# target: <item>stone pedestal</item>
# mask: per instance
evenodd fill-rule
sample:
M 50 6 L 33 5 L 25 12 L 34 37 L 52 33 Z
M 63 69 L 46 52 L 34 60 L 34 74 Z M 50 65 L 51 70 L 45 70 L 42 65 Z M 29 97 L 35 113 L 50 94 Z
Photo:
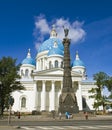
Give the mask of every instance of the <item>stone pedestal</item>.
M 79 111 L 79 107 L 77 105 L 77 100 L 75 95 L 74 92 L 62 92 L 61 96 L 60 94 L 59 103 L 59 112 L 63 113 L 67 112 L 74 113 L 78 113 Z

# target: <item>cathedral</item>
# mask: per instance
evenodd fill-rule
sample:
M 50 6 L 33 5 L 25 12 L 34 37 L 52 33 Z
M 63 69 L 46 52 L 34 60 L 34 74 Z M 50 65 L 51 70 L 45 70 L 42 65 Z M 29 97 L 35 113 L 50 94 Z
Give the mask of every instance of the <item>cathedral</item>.
M 63 84 L 63 76 L 64 68 L 63 70 L 64 62 L 63 64 L 64 53 L 64 49 L 62 41 L 59 39 L 56 31 L 55 27 L 52 27 L 49 39 L 45 40 L 41 45 L 38 50 L 38 52 L 35 59 L 32 58 L 31 55 L 30 49 L 29 49 L 26 57 L 21 63 L 19 73 L 21 77 L 20 81 L 25 88 L 25 90 L 17 91 L 13 92 L 12 95 L 14 98 L 14 104 L 12 108 L 13 111 L 17 112 L 17 111 L 29 113 L 33 111 L 37 111 L 41 112 L 43 111 L 47 111 L 49 112 L 54 111 L 58 112 L 59 106 L 59 98 L 62 90 Z M 72 64 L 71 65 L 71 70 L 72 84 L 73 90 L 76 96 L 78 108 L 79 108 L 79 111 L 90 110 L 94 110 L 93 106 L 94 100 L 94 99 L 88 97 L 92 94 L 88 92 L 91 88 L 92 88 L 96 87 L 94 81 L 88 79 L 86 75 L 86 69 L 85 65 L 81 59 L 80 58 L 78 52 L 76 52 L 76 55 L 74 60 Z

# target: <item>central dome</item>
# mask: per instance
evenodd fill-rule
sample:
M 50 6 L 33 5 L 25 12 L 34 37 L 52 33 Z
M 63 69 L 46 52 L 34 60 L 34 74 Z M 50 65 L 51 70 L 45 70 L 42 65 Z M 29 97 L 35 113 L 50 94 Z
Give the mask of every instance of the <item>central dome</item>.
M 63 45 L 61 40 L 57 38 L 49 38 L 49 39 L 43 42 L 38 51 L 39 54 L 40 52 L 48 50 L 48 51 L 52 49 L 54 45 L 54 41 L 55 42 L 58 44 L 58 48 L 63 51 L 64 49 Z
M 64 49 L 63 45 L 61 40 L 57 38 L 57 34 L 54 26 L 53 27 L 50 34 L 50 38 L 42 43 L 42 44 L 38 50 L 38 53 L 45 51 L 48 51 L 52 49 L 54 45 L 55 41 L 56 42 L 59 49 L 63 51 Z
M 63 56 L 64 54 L 64 52 L 58 47 L 58 43 L 56 42 L 54 42 L 54 44 L 53 48 L 49 50 L 48 55 L 49 56 L 53 55 L 51 56 L 55 55 L 58 55 Z

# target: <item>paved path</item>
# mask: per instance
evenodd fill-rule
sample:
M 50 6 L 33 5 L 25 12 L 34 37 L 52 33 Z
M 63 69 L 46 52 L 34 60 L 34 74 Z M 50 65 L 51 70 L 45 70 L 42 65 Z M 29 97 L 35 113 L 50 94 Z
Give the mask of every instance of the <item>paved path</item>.
M 107 125 L 101 126 L 103 125 L 91 126 L 77 126 L 73 125 L 75 126 L 20 126 L 22 127 L 14 126 L 0 126 L 0 130 L 19 130 L 17 129 L 24 130 L 111 130 L 112 129 L 112 125 Z
M 110 129 L 111 130 L 112 129 L 112 125 L 108 126 L 108 125 L 103 126 L 99 125 L 95 126 L 60 126 L 62 127 L 58 126 L 36 126 L 26 127 L 28 126 L 24 127 L 26 126 L 22 127 L 22 129 L 27 130 L 92 130 L 90 129 L 95 130 L 106 130 Z
M 21 120 L 26 121 L 24 120 L 29 121 L 48 121 L 52 120 L 50 121 L 55 120 L 60 120 L 59 117 L 56 117 L 55 119 L 51 117 L 41 116 L 35 115 L 37 116 L 32 115 L 34 116 L 21 116 L 19 120 L 18 117 L 12 117 L 11 120 L 18 121 L 23 121 Z M 91 120 L 112 120 L 112 115 L 97 115 L 93 116 L 89 116 L 88 119 Z M 73 119 L 71 118 L 70 120 L 85 120 L 85 117 L 83 116 L 74 116 Z M 66 117 L 64 116 L 60 119 L 63 120 L 67 120 L 69 119 L 64 118 Z
M 21 125 L 21 130 L 29 129 L 30 130 L 55 130 L 55 129 L 58 130 L 60 129 L 65 130 L 77 130 L 77 126 L 65 126 L 67 127 L 63 126 L 60 127 L 56 126 L 34 126 L 30 127 L 32 126 L 27 127 L 29 126 L 24 127 L 26 126 L 22 127 Z M 33 121 L 31 122 L 36 121 L 53 121 L 54 119 L 51 117 L 35 116 L 21 116 L 21 117 L 19 120 L 18 117 L 13 117 L 12 116 L 11 121 L 18 121 L 16 122 L 23 121 Z M 88 125 L 86 126 L 78 126 L 78 128 L 83 129 L 81 130 L 85 129 L 89 130 L 90 128 L 92 129 L 96 129 L 100 130 L 100 129 L 104 130 L 108 129 L 112 129 L 112 125 L 108 126 L 109 125 L 100 126 L 102 125 L 96 126 L 91 126 L 93 125 L 89 126 Z M 3 122 L 6 122 L 8 121 L 7 118 L 2 118 L 4 119 L 0 119 L 0 130 L 16 130 L 20 128 L 17 126 L 11 126 L 9 125 L 8 127 L 7 123 L 5 123 L 7 124 L 3 126 L 3 124 L 2 126 Z M 99 115 L 97 116 L 91 116 L 90 115 L 89 120 L 107 120 L 112 121 L 112 115 L 103 115 L 99 116 Z M 77 120 L 75 121 L 81 120 L 85 120 L 85 117 L 75 117 L 75 115 L 73 119 L 69 119 L 70 120 L 74 121 Z M 59 121 L 65 121 L 63 120 L 67 121 L 68 119 L 65 119 L 65 117 L 62 118 L 62 120 L 59 120 L 59 116 L 58 118 L 57 116 L 55 120 Z
M 21 116 L 19 120 L 17 116 L 13 116 L 11 117 L 11 121 L 49 121 L 56 120 L 60 120 L 59 117 L 56 117 L 55 119 L 51 117 L 36 115 L 32 115 L 28 116 Z M 91 120 L 112 120 L 112 114 L 110 115 L 101 115 L 89 116 L 88 119 Z M 85 117 L 83 116 L 74 116 L 73 119 L 72 118 L 70 119 L 69 120 L 85 120 Z M 0 119 L 0 121 L 7 121 L 8 119 L 8 117 L 3 117 L 5 118 Z M 69 119 L 64 118 L 66 117 L 64 116 L 60 119 L 63 120 L 67 120 Z

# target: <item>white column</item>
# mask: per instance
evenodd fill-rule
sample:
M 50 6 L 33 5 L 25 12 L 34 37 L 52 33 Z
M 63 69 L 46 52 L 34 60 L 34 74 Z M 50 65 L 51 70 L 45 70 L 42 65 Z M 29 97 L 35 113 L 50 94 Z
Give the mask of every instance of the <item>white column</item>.
M 42 87 L 41 100 L 41 109 L 42 111 L 45 110 L 45 99 L 46 95 L 45 90 L 45 82 L 47 81 L 42 81 Z
M 59 98 L 62 91 L 63 85 L 63 81 L 61 79 L 60 83 L 61 87 L 60 85 L 60 91 L 58 93 L 58 102 L 59 102 Z M 59 105 L 59 103 L 57 104 Z
M 35 82 L 34 87 L 34 110 L 38 109 L 37 108 L 37 86 Z
M 50 97 L 50 107 L 51 111 L 54 110 L 55 110 L 55 81 L 52 81 L 51 96 Z
M 45 59 L 43 57 L 43 70 L 45 70 Z
M 82 103 L 82 95 L 81 84 L 79 83 L 78 89 L 79 87 L 77 95 L 78 99 L 77 97 L 77 101 L 79 108 L 79 110 L 83 110 Z

